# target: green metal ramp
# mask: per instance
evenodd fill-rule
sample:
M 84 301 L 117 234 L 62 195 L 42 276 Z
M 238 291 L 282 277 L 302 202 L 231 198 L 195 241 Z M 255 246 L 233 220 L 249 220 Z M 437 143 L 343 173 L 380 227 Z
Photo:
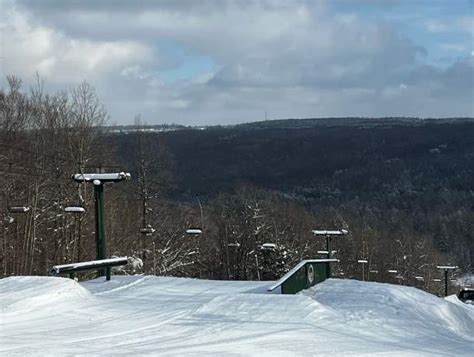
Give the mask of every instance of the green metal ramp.
M 267 289 L 269 291 L 273 291 L 279 287 L 281 288 L 281 294 L 295 294 L 327 279 L 329 263 L 339 262 L 337 259 L 311 259 L 302 261 L 287 273 L 278 281 Z

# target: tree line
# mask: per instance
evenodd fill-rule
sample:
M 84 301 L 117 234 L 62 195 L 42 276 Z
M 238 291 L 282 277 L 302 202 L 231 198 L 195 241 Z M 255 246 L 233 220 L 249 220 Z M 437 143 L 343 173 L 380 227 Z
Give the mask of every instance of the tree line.
M 301 149 L 314 154 L 307 131 L 303 139 L 293 132 L 300 145 L 288 141 L 281 146 L 281 137 L 289 135 L 273 128 L 268 132 L 245 129 L 212 129 L 201 132 L 190 130 L 160 134 L 137 130 L 131 134 L 110 134 L 105 125 L 108 115 L 92 87 L 86 82 L 69 91 L 52 94 L 46 92 L 40 79 L 31 89 L 24 89 L 20 78 L 9 76 L 7 88 L 0 90 L 0 169 L 2 173 L 0 192 L 1 276 L 45 274 L 51 265 L 95 259 L 93 185 L 76 183 L 70 178 L 73 173 L 131 171 L 133 180 L 105 186 L 107 248 L 109 255 L 135 257 L 137 263 L 124 272 L 220 279 L 276 280 L 302 259 L 324 257 L 317 252 L 325 249 L 325 241 L 311 234 L 313 229 L 347 229 L 351 234 L 332 243 L 340 262 L 335 267 L 333 275 L 344 278 L 361 278 L 362 266 L 356 261 L 366 259 L 365 279 L 410 284 L 434 291 L 441 287 L 432 278 L 440 276 L 435 264 L 450 262 L 457 263 L 469 260 L 453 247 L 445 249 L 440 242 L 449 246 L 453 221 L 469 235 L 473 222 L 472 210 L 467 209 L 466 197 L 455 197 L 451 186 L 434 200 L 445 200 L 444 209 L 422 210 L 431 205 L 427 195 L 410 194 L 413 177 L 408 175 L 405 181 L 379 178 L 369 185 L 378 189 L 368 198 L 353 181 L 359 179 L 345 162 L 344 150 L 328 151 L 313 158 L 314 164 L 323 163 L 326 168 L 316 180 L 312 171 L 310 180 L 302 163 L 292 162 L 291 152 L 299 154 Z M 85 207 L 85 214 L 69 214 L 64 209 L 69 206 Z M 382 158 L 389 171 L 397 172 L 397 165 L 406 165 L 406 161 L 386 163 L 387 159 Z M 195 226 L 203 231 L 200 235 L 188 235 L 185 230 Z M 387 194 L 381 194 L 383 185 L 391 184 Z M 138 128 L 144 126 L 139 117 L 134 122 Z M 263 154 L 267 163 L 257 169 Z M 281 165 L 294 174 L 286 175 Z M 279 165 L 281 155 L 288 157 Z M 403 205 L 415 205 L 412 211 Z M 434 239 L 433 232 L 442 238 Z M 294 172 L 305 179 L 301 181 Z M 417 229 L 416 224 L 426 225 Z

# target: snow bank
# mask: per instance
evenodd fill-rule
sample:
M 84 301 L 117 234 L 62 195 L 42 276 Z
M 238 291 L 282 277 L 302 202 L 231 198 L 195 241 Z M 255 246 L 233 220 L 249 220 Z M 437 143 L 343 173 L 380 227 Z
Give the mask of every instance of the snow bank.
M 108 283 L 102 278 L 79 284 L 69 279 L 55 278 L 20 277 L 0 280 L 0 355 L 90 355 L 231 356 L 325 356 L 329 355 L 386 356 L 433 356 L 444 355 L 471 356 L 474 342 L 474 310 L 453 298 L 441 299 L 416 289 L 395 285 L 331 279 L 297 295 L 266 294 L 266 289 L 272 282 L 211 281 L 192 279 L 143 276 L 116 276 Z
M 397 285 L 346 280 L 330 279 L 302 293 L 306 296 L 310 296 L 325 305 L 332 308 L 340 313 L 342 318 L 350 328 L 361 328 L 360 333 L 370 338 L 391 341 L 400 341 L 404 344 L 425 345 L 427 349 L 431 351 L 431 346 L 443 344 L 450 345 L 453 340 L 459 342 L 461 347 L 459 353 L 468 353 L 474 344 L 474 311 L 468 306 L 459 301 L 455 303 L 448 299 L 443 299 L 415 288 Z M 371 329 L 365 329 L 368 325 Z
M 57 310 L 64 306 L 68 307 L 73 306 L 79 303 L 89 303 L 95 298 L 89 291 L 73 280 L 64 278 L 46 277 L 35 277 L 27 276 L 25 277 L 11 277 L 0 280 L 0 308 L 3 314 L 8 313 L 12 313 L 16 314 L 37 312 L 41 309 L 52 309 Z

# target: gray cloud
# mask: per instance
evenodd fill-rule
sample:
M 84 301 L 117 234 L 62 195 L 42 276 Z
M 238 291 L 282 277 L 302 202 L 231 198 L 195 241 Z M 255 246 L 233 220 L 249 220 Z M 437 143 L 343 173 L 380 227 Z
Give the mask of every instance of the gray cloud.
M 352 13 L 339 12 L 324 1 L 176 1 L 62 1 L 0 0 L 0 4 L 7 10 L 0 17 L 3 48 L 7 56 L 2 63 L 2 74 L 13 73 L 29 79 L 36 70 L 45 76 L 52 89 L 70 86 L 84 79 L 95 85 L 114 122 L 131 123 L 135 114 L 140 113 L 148 123 L 173 122 L 185 124 L 226 124 L 263 119 L 266 111 L 272 118 L 336 116 L 473 116 L 473 57 L 461 58 L 447 68 L 437 68 L 426 63 L 427 49 L 388 24 L 370 21 Z M 213 62 L 215 68 L 192 71 L 187 68 L 198 55 Z M 170 71 L 181 71 L 190 73 L 170 81 Z M 389 9 L 396 7 L 397 1 L 384 2 Z M 371 0 L 365 0 L 364 5 L 371 5 Z

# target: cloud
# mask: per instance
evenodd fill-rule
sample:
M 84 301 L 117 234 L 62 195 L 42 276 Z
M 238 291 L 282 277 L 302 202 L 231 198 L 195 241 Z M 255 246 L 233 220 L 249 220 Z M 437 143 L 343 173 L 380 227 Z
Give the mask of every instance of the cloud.
M 436 46 L 449 50 L 458 50 L 457 60 L 441 68 L 430 65 L 429 56 L 434 44 L 416 42 L 416 34 L 400 30 L 391 23 L 374 20 L 354 11 L 338 11 L 338 7 L 325 1 L 222 1 L 213 0 L 172 2 L 168 1 L 21 1 L 3 0 L 0 20 L 6 58 L 2 67 L 4 74 L 13 73 L 27 77 L 38 71 L 56 88 L 86 79 L 94 85 L 109 111 L 113 121 L 130 123 L 138 112 L 148 122 L 176 122 L 184 124 L 224 124 L 263 119 L 265 111 L 271 118 L 337 116 L 431 116 L 472 115 L 473 75 L 472 57 L 462 58 L 470 44 L 460 39 L 443 38 Z M 425 24 L 425 31 L 466 31 L 473 19 L 461 14 L 454 21 L 431 17 Z M 387 8 L 394 13 L 400 1 L 390 1 Z M 365 8 L 373 8 L 373 0 L 365 0 Z M 385 11 L 385 6 L 379 4 L 376 11 Z
M 467 33 L 468 33 L 472 36 L 474 36 L 474 16 L 464 16 L 459 18 L 458 17 L 456 24 L 457 25 L 459 29 L 463 30 Z
M 56 29 L 37 23 L 31 15 L 18 11 L 14 6 L 0 16 L 1 25 L 2 51 L 5 57 L 2 68 L 5 74 L 12 73 L 23 77 L 30 78 L 37 72 L 55 82 L 62 83 L 76 83 L 89 77 L 100 78 L 119 69 L 129 62 L 145 62 L 151 59 L 152 55 L 151 49 L 142 43 L 118 39 L 111 41 L 97 41 L 93 39 L 68 37 Z
M 454 18 L 448 19 L 430 19 L 425 22 L 425 26 L 429 32 L 438 33 L 443 33 L 460 31 L 468 34 L 472 36 L 474 35 L 474 16 L 459 16 Z

